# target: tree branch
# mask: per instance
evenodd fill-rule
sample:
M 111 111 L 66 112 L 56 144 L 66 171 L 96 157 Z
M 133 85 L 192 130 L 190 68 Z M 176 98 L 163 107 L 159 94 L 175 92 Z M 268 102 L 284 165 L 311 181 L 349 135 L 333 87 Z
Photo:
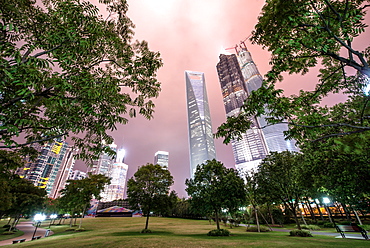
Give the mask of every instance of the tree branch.
M 47 141 L 64 136 L 68 134 L 68 132 L 65 132 L 65 133 L 49 137 L 44 139 L 28 142 L 21 144 L 19 144 L 11 146 L 0 146 L 0 148 L 9 148 L 9 149 L 21 147 L 27 146 L 35 143 L 40 143 L 46 141 Z

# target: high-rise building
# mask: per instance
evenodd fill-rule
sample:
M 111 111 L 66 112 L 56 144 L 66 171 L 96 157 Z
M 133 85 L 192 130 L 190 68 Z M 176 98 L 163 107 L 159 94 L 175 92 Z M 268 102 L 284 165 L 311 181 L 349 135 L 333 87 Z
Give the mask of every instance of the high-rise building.
M 165 151 L 157 151 L 155 154 L 154 160 L 154 164 L 157 164 L 163 167 L 164 168 L 168 169 L 169 157 L 169 153 Z
M 110 184 L 105 186 L 104 193 L 103 191 L 101 195 L 102 197 L 102 201 L 106 202 L 124 199 L 125 189 L 126 185 L 126 181 L 128 169 L 128 165 L 124 163 L 123 163 L 125 155 L 125 150 L 123 149 L 118 149 L 116 152 L 116 158 L 110 169 L 109 178 L 110 176 L 111 180 Z
M 58 173 L 63 168 L 66 161 L 65 157 L 67 152 L 68 144 L 64 141 L 59 138 L 43 145 L 37 143 L 31 146 L 37 150 L 40 154 L 35 161 L 27 159 L 27 163 L 24 167 L 17 169 L 17 174 L 26 179 L 32 182 L 34 185 L 45 189 L 49 197 L 51 197 L 54 186 L 57 180 Z
M 101 154 L 98 160 L 95 161 L 94 160 L 92 166 L 87 170 L 92 174 L 101 174 L 105 176 L 110 177 L 111 173 L 112 166 L 115 161 L 115 158 L 110 155 L 106 153 L 102 153 L 104 154 Z M 116 152 L 117 150 L 117 145 L 113 144 L 109 145 L 109 146 L 112 150 Z
M 228 54 L 230 55 L 221 54 L 219 58 L 220 60 L 217 66 L 218 75 L 222 90 L 224 104 L 227 117 L 232 116 L 237 116 L 240 112 L 240 108 L 244 103 L 244 101 L 251 92 L 261 87 L 263 79 L 258 70 L 251 56 L 244 43 L 235 47 L 236 54 Z M 251 118 L 252 124 L 250 129 L 242 135 L 241 139 L 233 139 L 231 142 L 237 169 L 244 171 L 249 170 L 256 167 L 269 152 L 276 151 L 280 152 L 285 150 L 296 151 L 295 142 L 291 140 L 285 140 L 284 131 L 288 130 L 287 124 L 266 125 L 266 116 L 255 118 Z
M 49 196 L 54 199 L 59 197 L 61 194 L 60 195 L 60 190 L 64 189 L 66 184 L 66 182 L 69 178 L 69 175 L 74 167 L 75 161 L 74 155 L 77 153 L 77 150 L 72 147 L 67 147 L 67 150 L 62 163 L 57 173 L 55 180 L 54 185 Z
M 69 175 L 68 179 L 71 180 L 79 180 L 87 178 L 87 173 L 79 170 L 71 170 L 69 174 Z
M 214 143 L 211 123 L 211 119 L 207 96 L 204 73 L 203 72 L 185 71 L 185 75 L 187 96 L 188 124 L 190 152 L 190 175 L 192 179 L 197 166 L 198 165 L 203 163 L 207 160 L 211 160 L 216 158 L 216 153 Z

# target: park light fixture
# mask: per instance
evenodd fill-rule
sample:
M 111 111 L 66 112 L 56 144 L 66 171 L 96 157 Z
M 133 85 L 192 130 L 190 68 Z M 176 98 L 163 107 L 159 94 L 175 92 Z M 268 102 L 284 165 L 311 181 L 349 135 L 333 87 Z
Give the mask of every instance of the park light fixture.
M 323 197 L 323 203 L 325 204 L 329 204 L 331 202 L 329 198 L 327 197 Z
M 46 216 L 43 214 L 37 214 L 34 216 L 35 226 L 35 230 L 34 232 L 31 240 L 34 240 L 35 239 L 35 235 L 37 230 L 37 228 L 42 224 L 40 223 L 46 219 Z
M 50 228 L 50 227 L 52 223 L 57 217 L 59 215 L 55 214 L 51 214 L 50 217 L 49 230 Z

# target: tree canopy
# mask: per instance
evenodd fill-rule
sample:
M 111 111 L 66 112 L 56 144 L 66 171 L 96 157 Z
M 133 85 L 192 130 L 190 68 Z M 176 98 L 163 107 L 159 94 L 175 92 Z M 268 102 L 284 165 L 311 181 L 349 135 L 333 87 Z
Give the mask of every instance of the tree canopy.
M 368 140 L 370 105 L 369 88 L 365 89 L 370 83 L 370 70 L 369 66 L 370 52 L 370 47 L 360 48 L 355 41 L 365 30 L 366 24 L 364 20 L 369 1 L 363 0 L 294 0 L 290 1 L 268 0 L 263 8 L 262 12 L 251 38 L 252 42 L 261 46 L 271 52 L 271 69 L 265 76 L 265 80 L 261 88 L 252 92 L 241 109 L 241 114 L 236 117 L 230 117 L 218 130 L 217 137 L 225 137 L 225 142 L 249 128 L 249 118 L 256 115 L 260 116 L 265 114 L 269 117 L 267 121 L 271 124 L 287 121 L 290 126 L 288 133 L 288 138 L 294 138 L 300 143 L 325 139 L 332 137 L 340 137 L 351 134 L 356 136 L 359 140 Z M 278 88 L 277 83 L 283 79 L 283 73 L 296 74 L 306 74 L 312 67 L 319 67 L 317 82 L 304 82 L 305 78 L 296 83 L 304 86 L 308 84 L 315 85 L 314 90 L 301 90 L 298 95 L 286 96 L 283 90 Z M 321 104 L 328 95 L 339 94 L 344 95 L 340 101 L 330 107 Z
M 169 171 L 157 164 L 155 165 L 149 163 L 145 165 L 138 168 L 133 177 L 128 180 L 127 187 L 127 195 L 129 202 L 130 206 L 136 209 L 141 209 L 146 216 L 146 224 L 144 230 L 148 229 L 149 216 L 151 211 L 164 211 L 168 208 L 167 204 L 171 204 L 172 200 L 175 196 L 174 191 L 169 194 L 170 186 L 174 183 L 173 178 Z
M 62 136 L 72 138 L 76 147 L 80 148 L 80 159 L 89 159 L 103 151 L 110 151 L 102 142 L 112 143 L 112 137 L 106 133 L 116 129 L 116 124 L 126 124 L 129 117 L 135 117 L 137 112 L 147 118 L 152 118 L 154 105 L 151 98 L 157 97 L 160 90 L 160 84 L 155 78 L 157 69 L 162 65 L 159 53 L 150 51 L 146 41 L 133 41 L 134 25 L 126 14 L 128 9 L 127 0 L 100 0 L 98 7 L 88 1 L 68 0 L 44 0 L 40 1 L 28 0 L 4 0 L 0 6 L 0 114 L 0 148 L 23 149 L 36 142 L 44 142 Z M 105 8 L 104 17 L 99 11 Z
M 197 209 L 199 213 L 206 214 L 215 214 L 217 229 L 220 229 L 219 222 L 219 216 L 223 208 L 230 212 L 234 212 L 245 203 L 246 197 L 243 180 L 235 169 L 227 168 L 220 162 L 219 162 L 214 159 L 205 162 L 204 164 L 198 165 L 193 179 L 187 179 L 185 183 L 187 187 L 186 190 L 190 197 L 190 202 L 194 209 Z

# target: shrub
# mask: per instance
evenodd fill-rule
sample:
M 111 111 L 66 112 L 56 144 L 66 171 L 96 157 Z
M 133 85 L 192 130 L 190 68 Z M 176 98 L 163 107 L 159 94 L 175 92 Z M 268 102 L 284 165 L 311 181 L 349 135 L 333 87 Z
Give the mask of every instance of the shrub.
M 224 229 L 214 229 L 216 230 L 212 230 L 208 232 L 207 236 L 230 236 L 230 232 L 228 230 Z
M 77 229 L 73 228 L 68 228 L 64 231 L 75 231 Z
M 370 225 L 359 225 L 360 227 L 367 231 L 370 231 Z
M 84 228 L 78 228 L 74 231 L 78 232 L 82 232 L 87 230 Z
M 142 229 L 140 233 L 151 233 L 153 232 L 149 229 Z
M 2 227 L 8 229 L 12 226 L 8 224 L 7 224 Z
M 334 224 L 330 222 L 327 222 L 323 224 L 323 227 L 326 228 L 333 228 L 334 226 Z
M 317 225 L 323 225 L 328 222 L 324 221 L 317 221 Z
M 350 225 L 351 223 L 351 221 L 341 221 L 337 223 L 340 225 Z
M 312 237 L 312 233 L 311 235 L 310 231 L 306 230 L 301 230 L 295 229 L 290 231 L 290 236 L 308 237 Z
M 312 230 L 320 230 L 321 228 L 319 226 L 315 225 L 301 225 L 302 230 L 303 229 Z
M 247 227 L 246 231 L 249 232 L 258 232 L 258 230 L 257 226 L 250 226 L 248 227 Z M 264 226 L 260 226 L 260 232 L 267 232 L 271 230 L 267 227 L 265 226 Z
M 15 233 L 12 231 L 5 231 L 1 234 L 4 235 L 11 235 Z

